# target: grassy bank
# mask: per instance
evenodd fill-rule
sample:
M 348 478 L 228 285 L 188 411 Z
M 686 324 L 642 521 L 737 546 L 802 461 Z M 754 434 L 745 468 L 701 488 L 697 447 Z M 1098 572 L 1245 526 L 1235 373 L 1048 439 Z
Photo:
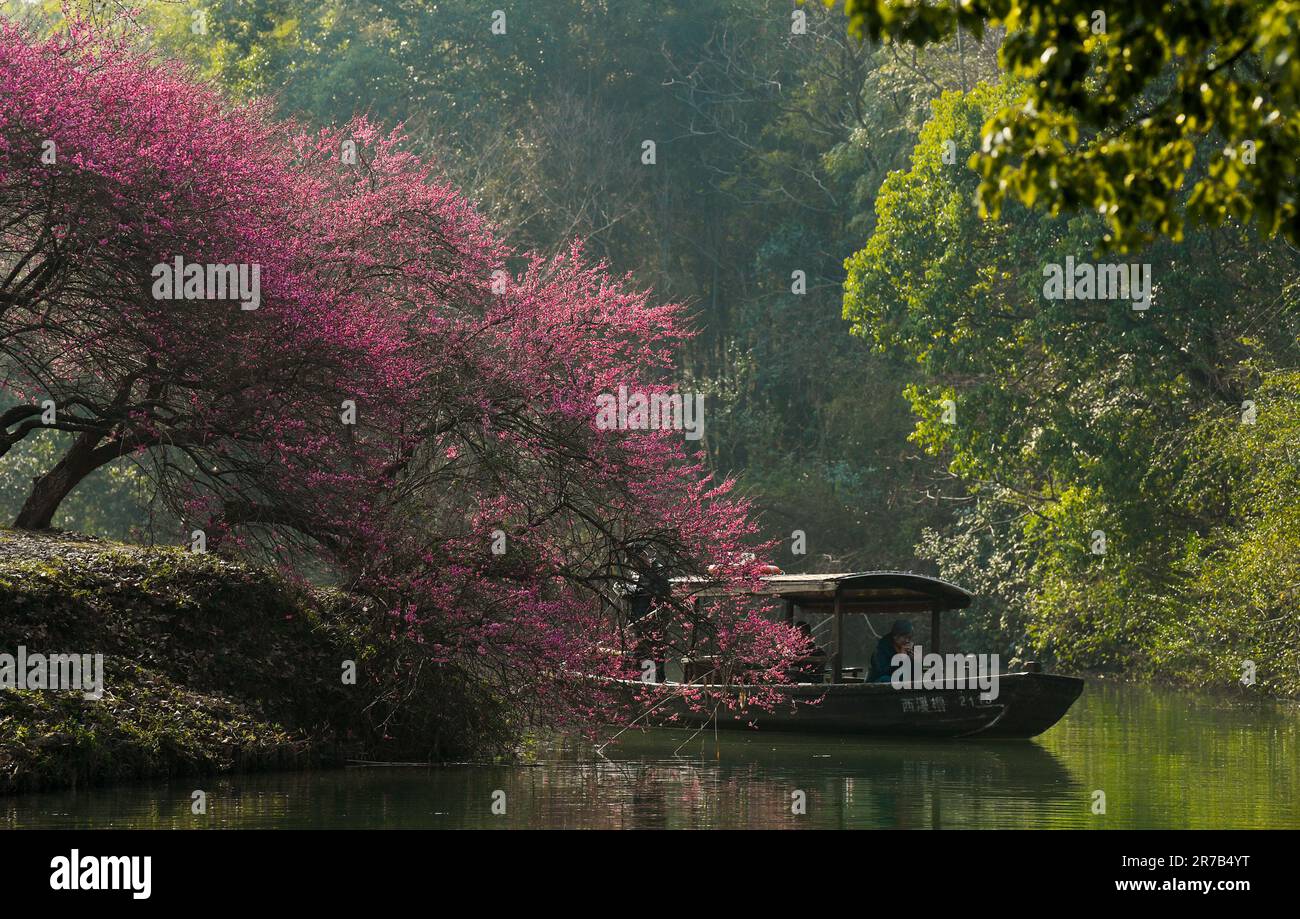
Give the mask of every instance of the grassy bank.
M 372 611 L 358 598 L 291 585 L 273 572 L 210 555 L 169 548 L 142 548 L 66 534 L 31 534 L 0 530 L 0 654 L 30 653 L 104 654 L 104 694 L 92 701 L 74 690 L 0 689 L 0 793 L 145 778 L 333 764 L 352 756 L 437 758 L 463 752 L 470 732 L 419 706 L 376 724 L 376 681 L 366 674 L 385 672 L 383 651 L 363 637 L 372 634 Z M 355 686 L 343 683 L 344 661 L 356 661 L 361 675 Z M 482 711 L 459 718 L 481 728 Z M 433 686 L 430 699 L 446 700 Z

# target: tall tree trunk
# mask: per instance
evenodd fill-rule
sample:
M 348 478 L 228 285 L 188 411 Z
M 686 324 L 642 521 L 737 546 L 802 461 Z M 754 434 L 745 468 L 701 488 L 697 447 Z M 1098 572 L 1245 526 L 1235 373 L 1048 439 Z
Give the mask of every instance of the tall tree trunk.
M 36 530 L 49 528 L 54 514 L 67 495 L 90 473 L 120 455 L 122 443 L 118 438 L 97 447 L 104 434 L 97 432 L 85 432 L 79 436 L 63 458 L 48 472 L 34 480 L 33 488 L 14 523 L 14 529 Z

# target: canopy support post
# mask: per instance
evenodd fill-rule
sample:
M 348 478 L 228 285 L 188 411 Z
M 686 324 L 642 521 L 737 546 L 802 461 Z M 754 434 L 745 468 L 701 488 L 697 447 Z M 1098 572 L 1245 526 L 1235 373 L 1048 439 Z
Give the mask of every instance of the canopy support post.
M 929 650 L 934 653 L 941 653 L 941 616 L 939 606 L 933 606 L 931 613 L 930 638 L 932 646 Z
M 843 610 L 840 587 L 837 583 L 834 591 L 832 631 L 832 642 L 833 648 L 831 682 L 836 685 L 842 682 L 843 618 Z

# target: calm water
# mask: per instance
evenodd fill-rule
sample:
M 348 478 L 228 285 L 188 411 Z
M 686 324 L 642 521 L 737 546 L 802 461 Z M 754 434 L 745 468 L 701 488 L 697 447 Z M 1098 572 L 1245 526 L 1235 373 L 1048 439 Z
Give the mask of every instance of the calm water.
M 870 739 L 839 740 L 729 732 L 719 735 L 672 731 L 625 733 L 598 755 L 582 740 L 557 741 L 538 750 L 536 762 L 521 766 L 363 767 L 306 774 L 272 774 L 0 798 L 0 826 L 509 828 L 784 827 L 860 828 L 1153 827 L 1300 827 L 1300 707 L 1282 704 L 1244 705 L 1167 691 L 1091 684 L 1063 722 L 1035 741 L 913 741 Z M 196 786 L 208 791 L 208 816 L 190 816 L 190 795 Z M 1105 791 L 1107 814 L 1091 814 L 1092 792 Z M 806 795 L 806 815 L 792 815 L 792 792 Z M 493 814 L 493 794 L 504 791 L 506 814 Z

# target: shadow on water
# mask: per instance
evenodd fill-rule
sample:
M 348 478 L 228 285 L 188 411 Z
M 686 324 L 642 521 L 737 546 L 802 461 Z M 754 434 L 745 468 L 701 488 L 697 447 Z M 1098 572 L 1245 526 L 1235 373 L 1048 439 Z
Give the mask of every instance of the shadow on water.
M 769 828 L 1300 827 L 1296 793 L 1300 785 L 1300 714 L 1295 706 L 1278 703 L 1241 704 L 1164 690 L 1091 684 L 1064 722 L 1034 741 L 937 741 L 674 730 L 621 733 L 599 754 L 587 740 L 560 737 L 542 744 L 533 763 L 525 765 L 452 765 L 433 767 L 362 767 L 314 773 L 284 773 L 122 786 L 0 798 L 0 827 L 63 826 L 208 827 L 580 828 Z M 191 814 L 193 790 L 207 791 L 208 814 Z M 1106 814 L 1092 812 L 1095 791 L 1106 794 Z

